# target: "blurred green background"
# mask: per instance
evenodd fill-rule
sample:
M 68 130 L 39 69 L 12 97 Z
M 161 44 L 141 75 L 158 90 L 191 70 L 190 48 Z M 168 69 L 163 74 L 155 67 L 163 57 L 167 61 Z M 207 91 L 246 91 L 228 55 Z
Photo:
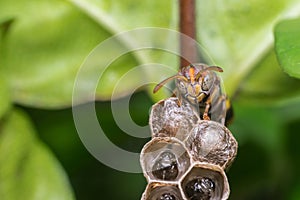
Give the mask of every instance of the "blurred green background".
M 72 93 L 76 74 L 84 60 L 99 43 L 123 31 L 144 27 L 158 27 L 178 30 L 178 1 L 128 0 L 121 1 L 73 0 L 0 0 L 0 198 L 4 200 L 63 199 L 139 199 L 146 186 L 146 181 L 142 174 L 132 174 L 118 171 L 105 166 L 89 154 L 81 142 L 75 128 L 72 113 Z M 300 167 L 300 66 L 300 19 L 297 15 L 300 11 L 300 0 L 272 1 L 262 0 L 236 1 L 198 0 L 197 5 L 197 40 L 207 52 L 213 61 L 224 69 L 222 76 L 226 92 L 231 97 L 235 113 L 234 122 L 229 127 L 239 143 L 238 155 L 228 174 L 231 190 L 230 199 L 260 199 L 293 200 L 300 199 L 300 177 L 297 171 Z M 110 140 L 120 147 L 137 153 L 149 139 L 135 138 L 121 131 L 112 117 L 110 98 L 116 82 L 127 72 L 137 65 L 147 63 L 160 63 L 178 69 L 178 57 L 166 52 L 155 50 L 144 50 L 137 54 L 133 52 L 118 58 L 105 73 L 103 81 L 99 83 L 96 95 L 98 100 L 95 106 L 98 113 L 102 113 L 99 122 Z M 169 96 L 163 91 L 154 96 L 151 92 L 153 85 L 139 89 L 130 99 L 130 113 L 134 121 L 140 125 L 147 125 L 149 110 L 155 101 Z M 161 80 L 166 77 L 149 68 L 134 81 L 125 81 L 123 85 L 125 89 L 117 93 L 114 101 L 121 101 L 130 91 L 139 86 L 137 81 L 155 77 Z M 151 43 L 164 43 L 166 38 L 144 36 Z M 126 38 L 119 41 L 116 47 L 131 48 Z M 94 62 L 101 63 L 104 58 L 115 53 L 107 51 Z M 90 103 L 88 99 L 81 99 L 82 104 Z M 91 84 L 87 73 L 86 84 Z M 93 70 L 104 70 L 105 66 L 100 69 Z

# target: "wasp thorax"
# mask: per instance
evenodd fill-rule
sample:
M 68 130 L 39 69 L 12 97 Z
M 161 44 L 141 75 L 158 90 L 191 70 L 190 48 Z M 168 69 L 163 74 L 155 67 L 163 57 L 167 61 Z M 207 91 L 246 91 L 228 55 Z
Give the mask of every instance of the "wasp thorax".
M 175 138 L 160 137 L 156 137 L 146 144 L 142 150 L 140 159 L 144 174 L 148 181 L 175 181 L 179 180 L 182 176 L 187 171 L 190 166 L 190 158 L 185 148 L 181 142 Z
M 181 185 L 184 193 L 187 199 L 192 200 L 224 200 L 228 198 L 229 194 L 229 185 L 225 174 L 222 168 L 221 168 L 216 165 L 205 163 L 196 163 L 193 167 L 184 178 Z
M 178 165 L 176 157 L 173 153 L 169 151 L 165 151 L 159 155 L 154 164 L 152 171 L 152 173 L 156 178 L 164 180 L 175 180 L 178 175 Z
M 175 184 L 171 184 L 154 182 L 148 185 L 143 195 L 143 200 L 181 200 L 183 199 L 181 195 L 181 193 L 177 185 Z
M 231 164 L 235 157 L 237 152 L 237 143 L 235 139 L 227 128 L 219 123 L 212 121 L 206 121 L 201 121 L 191 130 L 190 135 L 186 141 L 186 146 L 191 154 L 194 160 L 197 161 L 206 162 L 219 165 L 224 168 Z
M 175 137 L 181 140 L 183 140 L 188 136 L 190 131 L 196 123 L 200 120 L 198 115 L 194 111 L 190 104 L 184 103 L 179 102 L 178 98 L 168 98 L 157 103 L 152 106 L 149 122 L 153 138 L 154 137 Z

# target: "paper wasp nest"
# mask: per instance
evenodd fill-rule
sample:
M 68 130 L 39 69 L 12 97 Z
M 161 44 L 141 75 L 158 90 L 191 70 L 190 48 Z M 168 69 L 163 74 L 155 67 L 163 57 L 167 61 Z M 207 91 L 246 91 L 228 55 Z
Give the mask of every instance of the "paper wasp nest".
M 148 185 L 142 197 L 142 200 L 224 200 L 228 198 L 230 191 L 226 175 L 224 171 L 233 161 L 237 152 L 237 142 L 228 129 L 223 125 L 217 122 L 205 120 L 201 120 L 188 104 L 180 104 L 177 98 L 172 97 L 157 103 L 152 107 L 149 122 L 152 134 L 152 139 L 143 147 L 140 160 L 144 175 L 148 181 Z

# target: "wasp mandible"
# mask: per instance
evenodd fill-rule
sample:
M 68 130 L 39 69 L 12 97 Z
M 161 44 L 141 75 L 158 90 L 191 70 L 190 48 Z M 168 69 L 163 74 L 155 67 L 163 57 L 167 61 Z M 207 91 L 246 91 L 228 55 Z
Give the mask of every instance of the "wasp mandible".
M 207 120 L 211 120 L 216 121 L 222 124 L 228 123 L 232 116 L 232 108 L 228 99 L 224 91 L 221 86 L 221 81 L 220 77 L 215 72 L 223 72 L 223 68 L 216 66 L 210 66 L 200 63 L 195 64 L 191 64 L 182 68 L 178 73 L 164 80 L 157 84 L 153 91 L 155 93 L 164 85 L 171 80 L 175 79 L 175 84 L 176 88 L 175 93 L 181 103 L 186 102 L 190 103 L 199 115 L 201 119 Z

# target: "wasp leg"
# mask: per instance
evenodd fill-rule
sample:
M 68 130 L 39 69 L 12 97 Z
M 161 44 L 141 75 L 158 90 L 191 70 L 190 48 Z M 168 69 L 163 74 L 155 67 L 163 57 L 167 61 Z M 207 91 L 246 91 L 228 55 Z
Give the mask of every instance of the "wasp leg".
M 180 106 L 181 108 L 182 102 L 182 100 L 178 98 L 177 104 L 179 108 Z
M 210 97 L 206 102 L 205 110 L 203 114 L 203 119 L 206 120 L 210 120 L 210 119 L 209 115 L 208 115 L 211 103 Z
M 178 93 L 177 97 L 178 99 L 177 104 L 180 108 L 181 107 L 183 100 L 182 96 L 179 94 Z M 175 94 L 177 93 L 172 93 Z M 176 98 L 176 95 L 175 96 Z

